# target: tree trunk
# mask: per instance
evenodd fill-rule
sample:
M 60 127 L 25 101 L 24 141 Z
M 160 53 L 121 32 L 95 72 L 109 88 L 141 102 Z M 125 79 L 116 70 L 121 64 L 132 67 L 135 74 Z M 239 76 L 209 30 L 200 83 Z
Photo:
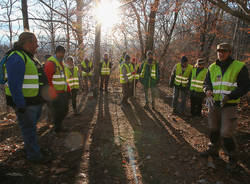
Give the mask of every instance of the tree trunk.
M 138 13 L 134 5 L 133 4 L 132 2 L 131 5 L 131 6 L 136 16 L 137 24 L 138 34 L 140 45 L 141 52 L 141 56 L 145 55 L 144 54 L 144 46 L 142 34 L 141 27 L 140 15 Z
M 153 50 L 154 46 L 154 40 L 155 24 L 156 14 L 158 9 L 159 3 L 160 0 L 155 0 L 153 4 L 151 5 L 151 9 L 149 17 L 148 32 L 146 38 L 146 46 L 145 55 L 148 50 Z
M 22 0 L 22 8 L 23 22 L 24 31 L 29 31 L 29 26 L 28 17 L 28 13 L 27 0 Z
M 95 37 L 94 54 L 94 68 L 93 81 L 91 83 L 92 87 L 90 88 L 92 88 L 94 92 L 94 96 L 96 97 L 98 92 L 99 80 L 99 65 L 101 56 L 100 54 L 100 50 L 101 34 L 101 23 L 98 22 L 96 26 L 95 33 Z
M 82 46 L 84 46 L 83 41 L 83 30 L 82 23 L 83 11 L 82 13 L 83 5 L 83 1 L 81 0 L 76 0 L 77 6 L 76 14 L 77 18 L 76 32 L 77 36 L 78 46 L 78 58 L 79 62 L 83 61 L 84 57 L 84 53 L 83 51 L 84 47 Z

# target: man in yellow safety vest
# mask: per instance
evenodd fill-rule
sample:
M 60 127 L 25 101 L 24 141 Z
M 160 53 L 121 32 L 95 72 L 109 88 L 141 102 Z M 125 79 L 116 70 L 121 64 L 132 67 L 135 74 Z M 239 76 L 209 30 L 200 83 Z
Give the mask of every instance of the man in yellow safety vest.
M 51 98 L 51 101 L 49 105 L 53 118 L 53 122 L 55 125 L 55 132 L 58 133 L 63 132 L 64 130 L 62 126 L 62 123 L 68 112 L 68 93 L 69 89 L 66 80 L 65 71 L 63 63 L 63 59 L 65 54 L 65 48 L 60 45 L 56 47 L 55 55 L 50 57 L 45 64 L 44 68 L 47 76 L 50 87 L 49 94 Z
M 93 74 L 92 72 L 93 68 L 93 62 L 91 61 L 87 58 L 85 58 L 84 62 L 83 60 L 81 64 L 82 74 L 83 79 L 85 82 L 86 90 L 88 93 L 89 89 L 88 82 L 89 80 L 91 83 L 91 78 Z
M 136 86 L 138 82 L 140 77 L 139 70 L 140 65 L 139 64 L 136 59 L 137 58 L 132 58 L 132 63 L 130 65 L 131 70 L 133 78 L 133 82 L 131 88 L 131 96 L 135 96 L 134 92 L 135 93 Z
M 100 67 L 99 65 L 100 71 L 101 82 L 100 85 L 100 91 L 103 91 L 103 87 L 105 84 L 105 92 L 108 92 L 108 85 L 111 72 L 112 64 L 109 59 L 109 55 L 106 53 L 104 54 L 104 58 L 100 63 Z
M 188 60 L 186 56 L 183 56 L 180 62 L 174 66 L 174 67 L 171 74 L 170 83 L 170 87 L 174 87 L 173 100 L 172 102 L 173 114 L 176 114 L 177 112 L 178 101 L 179 95 L 180 94 L 181 96 L 180 113 L 184 115 L 185 114 L 186 106 L 186 98 L 188 90 L 188 86 L 191 75 L 192 70 L 193 66 L 189 64 L 188 65 Z
M 42 87 L 44 84 L 41 79 L 43 70 L 42 71 L 42 66 L 38 60 L 33 56 L 36 54 L 38 46 L 36 37 L 33 33 L 29 32 L 24 32 L 20 34 L 17 42 L 15 42 L 14 47 L 8 55 L 6 62 L 4 66 L 6 76 L 5 77 L 7 82 L 5 87 L 5 91 L 7 103 L 9 105 L 14 109 L 17 117 L 17 121 L 21 131 L 27 158 L 30 162 L 39 164 L 49 161 L 48 157 L 41 153 L 40 148 L 38 144 L 38 140 L 36 130 L 36 126 L 41 114 L 42 110 L 42 105 L 44 101 L 42 97 Z
M 74 65 L 74 61 L 73 57 L 69 56 L 66 61 L 65 64 L 65 70 L 66 80 L 70 89 L 70 98 L 71 96 L 73 110 L 75 115 L 79 114 L 77 106 L 77 93 L 79 89 L 79 85 L 78 70 L 78 69 L 79 68 Z
M 125 61 L 121 64 L 120 69 L 120 83 L 122 84 L 123 98 L 121 104 L 126 105 L 128 104 L 128 99 L 131 95 L 131 89 L 132 85 L 133 77 L 131 70 L 130 63 L 130 56 L 128 55 L 125 56 Z
M 192 69 L 192 71 L 190 83 L 190 95 L 191 107 L 191 111 L 192 117 L 201 117 L 202 115 L 201 111 L 202 109 L 202 105 L 205 95 L 205 94 L 203 91 L 203 86 L 206 75 L 208 69 L 206 68 L 204 68 L 206 60 L 206 58 L 199 58 L 197 61 L 196 65 L 197 66 Z
M 212 98 L 212 102 L 210 102 L 209 108 L 208 121 L 210 133 L 210 139 L 211 143 L 208 150 L 201 153 L 201 156 L 218 156 L 219 147 L 220 143 L 222 143 L 225 154 L 229 156 L 229 161 L 227 165 L 227 169 L 231 172 L 234 172 L 238 170 L 237 159 L 236 143 L 234 138 L 233 138 L 235 130 L 237 126 L 237 105 L 240 101 L 240 97 L 241 97 L 249 91 L 250 82 L 247 68 L 245 63 L 236 60 L 231 57 L 232 51 L 231 45 L 227 43 L 222 43 L 217 45 L 217 55 L 218 59 L 214 63 L 209 66 L 204 85 L 204 90 L 206 94 L 207 98 Z

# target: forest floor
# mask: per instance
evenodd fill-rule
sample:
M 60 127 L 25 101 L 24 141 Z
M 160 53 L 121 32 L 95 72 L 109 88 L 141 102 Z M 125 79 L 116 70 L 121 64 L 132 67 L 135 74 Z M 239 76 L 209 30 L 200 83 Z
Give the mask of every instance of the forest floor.
M 0 183 L 8 184 L 19 183 L 69 184 L 73 183 L 80 184 L 183 184 L 247 184 L 250 180 L 250 133 L 249 120 L 250 108 L 248 104 L 250 101 L 250 97 L 245 97 L 238 108 L 238 125 L 236 138 L 239 144 L 240 162 L 241 171 L 235 174 L 228 173 L 225 167 L 228 160 L 222 150 L 220 154 L 220 158 L 214 161 L 215 169 L 208 167 L 209 160 L 200 157 L 199 153 L 207 149 L 208 139 L 207 110 L 203 109 L 204 118 L 194 119 L 171 114 L 172 110 L 171 105 L 172 89 L 160 86 L 155 110 L 147 110 L 143 108 L 145 102 L 143 90 L 139 87 L 136 98 L 129 101 L 129 105 L 125 107 L 120 105 L 122 94 L 121 88 L 117 80 L 112 79 L 110 85 L 108 94 L 103 93 L 96 99 L 80 93 L 79 98 L 80 115 L 76 116 L 70 111 L 64 122 L 64 127 L 69 131 L 57 137 L 52 131 L 53 125 L 42 119 L 38 124 L 39 141 L 42 149 L 47 149 L 53 152 L 53 162 L 43 165 L 35 165 L 26 161 L 20 131 L 16 122 L 14 113 L 5 114 L 0 117 L 0 149 Z

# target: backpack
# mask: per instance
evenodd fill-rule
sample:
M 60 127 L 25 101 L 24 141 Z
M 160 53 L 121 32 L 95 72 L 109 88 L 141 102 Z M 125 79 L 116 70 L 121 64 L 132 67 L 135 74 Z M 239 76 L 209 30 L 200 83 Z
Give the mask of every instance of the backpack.
M 2 59 L 1 58 L 0 65 L 0 84 L 4 84 L 8 81 L 5 79 L 5 63 L 7 62 L 8 58 L 11 53 L 12 52 L 16 50 L 14 49 L 10 49 L 12 50 L 7 51 Z M 26 57 L 24 54 L 25 62 L 26 64 Z

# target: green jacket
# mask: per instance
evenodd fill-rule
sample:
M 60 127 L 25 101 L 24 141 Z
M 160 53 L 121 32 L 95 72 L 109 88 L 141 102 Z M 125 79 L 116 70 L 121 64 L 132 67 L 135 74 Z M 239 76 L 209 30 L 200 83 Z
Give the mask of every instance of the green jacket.
M 154 60 L 152 64 L 150 64 L 146 61 L 144 61 L 141 66 L 139 71 L 140 71 L 139 73 L 141 74 L 140 77 L 140 81 L 144 86 L 144 87 L 148 88 L 155 87 L 159 82 L 160 76 L 159 67 L 159 63 L 155 61 Z M 151 77 L 153 76 L 151 74 L 152 68 L 152 67 L 155 63 L 156 69 L 156 75 L 155 79 Z M 146 65 L 145 68 L 145 72 L 146 73 L 142 74 L 143 70 L 145 64 Z

